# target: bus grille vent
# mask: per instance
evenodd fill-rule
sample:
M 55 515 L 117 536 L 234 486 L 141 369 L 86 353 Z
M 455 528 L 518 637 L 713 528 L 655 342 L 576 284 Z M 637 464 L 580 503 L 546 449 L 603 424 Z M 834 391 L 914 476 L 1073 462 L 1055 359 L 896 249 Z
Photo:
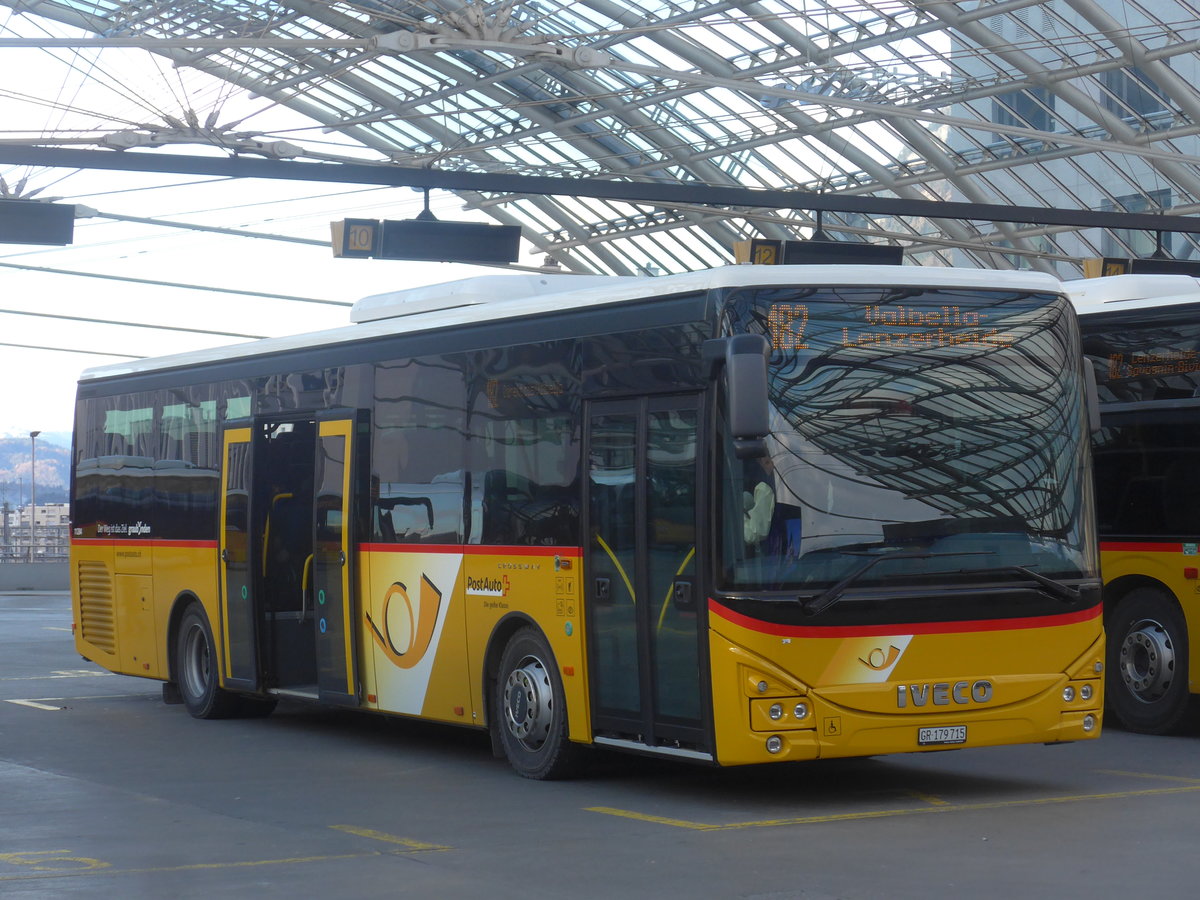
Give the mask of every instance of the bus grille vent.
M 83 639 L 94 646 L 111 654 L 116 652 L 115 631 L 115 611 L 112 579 L 107 567 L 103 562 L 92 560 L 80 560 L 78 566 L 78 572 L 81 618 L 80 625 Z

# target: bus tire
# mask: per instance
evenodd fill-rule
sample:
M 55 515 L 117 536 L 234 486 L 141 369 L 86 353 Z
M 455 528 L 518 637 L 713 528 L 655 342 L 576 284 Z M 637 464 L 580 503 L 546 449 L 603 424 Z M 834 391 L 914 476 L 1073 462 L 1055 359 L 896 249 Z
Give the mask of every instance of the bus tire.
M 182 700 L 189 714 L 196 718 L 206 719 L 227 718 L 236 714 L 239 704 L 237 695 L 219 688 L 219 681 L 216 650 L 211 628 L 203 609 L 198 603 L 192 603 L 182 616 L 177 634 L 176 652 L 177 682 Z
M 1163 734 L 1174 731 L 1189 707 L 1188 660 L 1189 652 L 1185 618 L 1174 598 L 1162 590 L 1143 586 L 1132 591 L 1119 602 L 1107 624 L 1107 703 L 1109 710 L 1123 727 L 1131 731 L 1149 734 Z
M 524 777 L 539 780 L 563 779 L 573 774 L 578 767 L 580 748 L 569 740 L 564 692 L 553 654 L 544 636 L 534 627 L 524 627 L 512 635 L 502 654 L 493 703 L 494 723 L 505 756 L 513 768 Z

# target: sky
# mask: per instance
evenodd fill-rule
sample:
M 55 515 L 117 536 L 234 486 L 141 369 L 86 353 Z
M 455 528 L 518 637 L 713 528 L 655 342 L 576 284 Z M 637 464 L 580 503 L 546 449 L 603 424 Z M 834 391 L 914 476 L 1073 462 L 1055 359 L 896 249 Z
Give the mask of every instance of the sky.
M 0 378 L 8 387 L 0 396 L 0 435 L 70 431 L 75 385 L 83 369 L 126 360 L 128 356 L 154 356 L 244 341 L 228 334 L 268 336 L 299 333 L 349 324 L 349 306 L 319 301 L 347 304 L 370 294 L 496 272 L 484 267 L 382 260 L 335 259 L 330 248 L 93 218 L 76 220 L 74 244 L 64 248 L 0 243 L 0 344 L 30 344 L 30 348 L 0 346 Z M 363 189 L 288 182 L 242 181 L 92 172 L 73 176 L 63 199 L 107 213 L 329 240 L 329 222 L 347 217 L 410 218 L 422 209 L 422 195 L 406 189 Z M 227 333 L 206 334 L 50 318 L 44 315 L 110 320 Z M 448 194 L 432 204 L 440 219 L 469 219 Z M 120 279 L 138 279 L 199 285 L 213 290 L 189 289 Z M 80 274 L 50 273 L 47 268 Z M 150 178 L 161 184 L 146 188 Z

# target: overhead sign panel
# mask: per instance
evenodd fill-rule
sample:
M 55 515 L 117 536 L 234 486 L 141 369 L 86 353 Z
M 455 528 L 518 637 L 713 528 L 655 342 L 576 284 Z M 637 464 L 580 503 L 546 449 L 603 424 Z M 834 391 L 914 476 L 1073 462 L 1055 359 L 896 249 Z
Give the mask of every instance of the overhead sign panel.
M 335 257 L 360 258 L 368 258 L 376 256 L 382 224 L 379 220 L 365 219 L 346 219 L 331 223 L 333 251 Z
M 492 264 L 506 264 L 518 260 L 521 230 L 519 226 L 510 226 L 430 220 L 383 220 L 348 219 L 332 223 L 334 256 L 345 257 Z
M 843 264 L 870 265 L 899 265 L 903 263 L 903 247 L 896 245 L 846 241 L 756 239 L 734 243 L 735 259 L 738 263 L 800 265 Z
M 54 204 L 29 200 L 0 200 L 0 243 L 55 245 L 70 245 L 73 241 L 73 228 L 75 217 L 75 206 L 71 204 Z
M 1127 258 L 1106 257 L 1100 258 L 1084 259 L 1083 266 L 1085 278 L 1129 274 L 1179 274 L 1200 277 L 1200 260 L 1182 260 L 1151 258 Z

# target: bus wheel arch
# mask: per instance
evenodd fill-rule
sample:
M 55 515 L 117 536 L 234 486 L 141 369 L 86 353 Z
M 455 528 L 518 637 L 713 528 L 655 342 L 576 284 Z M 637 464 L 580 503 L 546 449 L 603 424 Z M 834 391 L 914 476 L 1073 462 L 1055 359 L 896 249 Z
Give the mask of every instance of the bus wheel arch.
M 497 727 L 499 723 L 495 706 L 496 683 L 498 678 L 502 654 L 513 635 L 522 628 L 534 626 L 534 622 L 523 614 L 510 613 L 498 622 L 490 635 L 484 657 L 482 693 L 485 710 L 485 719 L 491 739 L 493 756 L 498 759 L 504 759 L 505 755 Z
M 181 621 L 185 612 L 191 604 L 200 604 L 201 602 L 195 594 L 189 591 L 185 591 L 177 595 L 170 609 L 165 636 L 165 645 L 167 664 L 167 681 L 163 686 L 163 701 L 170 704 L 179 704 L 184 702 L 178 688 L 179 670 L 177 654 L 178 650 L 178 635 Z
M 560 672 L 550 644 L 539 627 L 521 615 L 501 621 L 493 634 L 487 655 L 485 688 L 488 701 L 488 719 L 494 752 L 499 751 L 519 774 L 530 779 L 549 780 L 570 777 L 578 767 L 580 748 L 569 740 L 565 693 Z
M 180 610 L 178 619 L 172 631 L 172 675 L 182 700 L 190 715 L 204 719 L 225 718 L 235 715 L 238 710 L 238 696 L 220 687 L 218 656 L 212 629 L 203 605 L 194 597 L 190 602 L 178 604 Z
M 1186 621 L 1181 607 L 1173 592 L 1157 581 L 1142 578 L 1121 580 L 1106 587 L 1105 615 L 1107 635 L 1107 703 L 1110 713 L 1128 730 L 1152 735 L 1174 731 L 1188 710 L 1190 695 L 1188 680 L 1189 650 Z

